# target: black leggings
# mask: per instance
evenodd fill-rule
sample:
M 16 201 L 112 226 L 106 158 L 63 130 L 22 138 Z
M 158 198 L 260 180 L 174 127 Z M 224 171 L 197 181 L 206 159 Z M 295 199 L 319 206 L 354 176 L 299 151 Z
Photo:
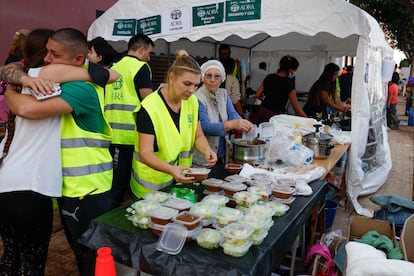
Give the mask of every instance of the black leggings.
M 32 275 L 44 275 L 48 248 L 51 235 L 53 219 L 53 207 L 51 198 L 32 191 L 19 191 L 17 192 L 0 193 L 0 235 L 2 239 L 4 247 L 3 255 L 0 260 L 0 276 L 6 276 L 23 275 L 27 276 Z

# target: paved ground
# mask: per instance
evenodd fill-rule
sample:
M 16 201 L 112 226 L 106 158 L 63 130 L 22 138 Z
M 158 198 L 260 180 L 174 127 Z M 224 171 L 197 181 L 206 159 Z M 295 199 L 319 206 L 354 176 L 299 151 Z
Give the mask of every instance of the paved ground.
M 388 132 L 393 164 L 391 172 L 387 182 L 384 184 L 376 194 L 396 194 L 405 197 L 409 199 L 413 199 L 413 190 L 414 180 L 413 176 L 414 144 L 414 127 L 402 126 L 397 130 L 389 130 Z M 73 254 L 67 242 L 62 228 L 60 222 L 58 213 L 55 211 L 54 228 L 49 249 L 46 272 L 46 276 L 74 276 L 78 275 Z M 343 207 L 338 208 L 332 229 L 341 229 L 345 237 L 348 233 L 350 216 L 355 215 L 352 209 L 347 210 Z M 407 117 L 404 114 L 404 105 L 402 97 L 398 109 L 398 113 L 402 122 L 407 121 Z M 360 199 L 363 207 L 374 208 L 379 207 L 369 201 L 369 196 Z M 0 241 L 0 253 L 2 250 L 2 246 Z

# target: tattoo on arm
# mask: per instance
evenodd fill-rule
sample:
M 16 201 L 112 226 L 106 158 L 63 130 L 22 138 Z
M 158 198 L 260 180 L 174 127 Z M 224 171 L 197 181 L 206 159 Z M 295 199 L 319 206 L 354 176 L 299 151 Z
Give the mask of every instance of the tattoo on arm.
M 23 71 L 23 67 L 21 63 L 11 63 L 5 66 L 4 67 L 4 74 L 6 78 L 5 79 L 10 83 L 21 84 L 21 78 L 27 76 L 27 74 Z

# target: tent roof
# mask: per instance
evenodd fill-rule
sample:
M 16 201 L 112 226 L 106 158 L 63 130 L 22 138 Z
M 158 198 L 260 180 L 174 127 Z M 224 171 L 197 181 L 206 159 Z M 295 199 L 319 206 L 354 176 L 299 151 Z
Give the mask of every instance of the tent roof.
M 369 15 L 357 7 L 342 0 L 277 0 L 261 0 L 261 19 L 249 21 L 226 22 L 222 23 L 193 27 L 186 31 L 167 34 L 162 32 L 151 36 L 154 41 L 161 39 L 171 42 L 184 38 L 193 41 L 221 42 L 255 51 L 285 50 L 302 51 L 300 50 L 327 51 L 341 55 L 355 55 L 359 36 L 365 36 L 371 47 L 379 47 L 391 51 L 377 22 Z M 195 6 L 214 4 L 218 5 L 219 1 L 187 0 L 166 1 L 160 0 L 147 1 L 143 5 L 144 1 L 128 0 L 120 0 L 93 23 L 88 30 L 88 40 L 100 35 L 108 40 L 115 41 L 121 40 L 128 41 L 130 37 L 112 35 L 115 19 L 138 19 L 161 15 L 161 19 L 175 10 L 190 9 Z M 192 22 L 190 17 L 183 19 Z

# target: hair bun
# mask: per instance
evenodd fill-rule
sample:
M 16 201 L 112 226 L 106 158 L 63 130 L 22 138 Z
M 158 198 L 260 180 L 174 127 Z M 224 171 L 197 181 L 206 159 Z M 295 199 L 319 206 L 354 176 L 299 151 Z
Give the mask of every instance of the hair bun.
M 178 50 L 176 54 L 176 58 L 182 57 L 185 56 L 189 56 L 188 52 L 184 50 L 180 49 L 182 50 Z

